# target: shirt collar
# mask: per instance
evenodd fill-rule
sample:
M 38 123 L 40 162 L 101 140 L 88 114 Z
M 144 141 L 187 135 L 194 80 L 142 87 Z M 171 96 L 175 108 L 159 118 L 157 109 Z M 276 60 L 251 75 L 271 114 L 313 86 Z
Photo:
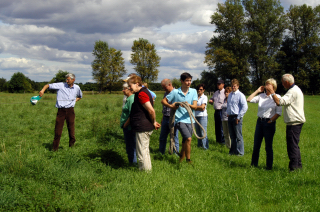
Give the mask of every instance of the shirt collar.
M 290 89 L 295 86 L 295 83 L 294 83 L 290 86 L 289 90 Z
M 178 90 L 178 92 L 183 94 L 184 96 L 184 94 L 181 89 L 181 87 L 179 87 Z M 187 94 L 190 92 L 190 88 L 189 87 Z

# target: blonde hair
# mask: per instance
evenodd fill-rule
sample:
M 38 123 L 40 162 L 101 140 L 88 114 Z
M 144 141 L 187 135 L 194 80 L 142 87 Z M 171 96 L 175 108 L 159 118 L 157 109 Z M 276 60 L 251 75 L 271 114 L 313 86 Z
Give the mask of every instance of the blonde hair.
M 236 79 L 232 79 L 231 81 L 231 85 L 238 84 L 236 85 L 240 86 L 239 81 Z
M 276 80 L 273 79 L 273 78 L 269 78 L 271 79 L 266 80 L 265 85 L 269 84 L 273 86 L 274 91 L 278 90 L 277 89 L 277 85 Z

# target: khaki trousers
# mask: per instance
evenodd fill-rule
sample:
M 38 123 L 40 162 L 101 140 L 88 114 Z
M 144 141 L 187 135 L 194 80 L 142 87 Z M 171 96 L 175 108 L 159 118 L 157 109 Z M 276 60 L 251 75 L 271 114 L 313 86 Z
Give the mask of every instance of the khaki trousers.
M 231 141 L 229 133 L 228 125 L 228 121 L 222 121 L 223 132 L 225 141 L 225 145 L 228 146 L 226 147 L 230 149 L 231 147 Z
M 141 170 L 151 171 L 152 167 L 151 162 L 150 153 L 149 149 L 150 137 L 153 131 L 147 131 L 145 132 L 136 132 L 136 154 L 138 161 L 140 171 Z

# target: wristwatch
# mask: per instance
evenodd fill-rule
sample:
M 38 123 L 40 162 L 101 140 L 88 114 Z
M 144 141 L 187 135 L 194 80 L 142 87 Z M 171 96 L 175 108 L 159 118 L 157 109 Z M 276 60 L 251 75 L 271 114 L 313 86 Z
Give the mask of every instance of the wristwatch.
M 272 97 L 276 94 L 274 93 L 270 95 L 272 96 Z

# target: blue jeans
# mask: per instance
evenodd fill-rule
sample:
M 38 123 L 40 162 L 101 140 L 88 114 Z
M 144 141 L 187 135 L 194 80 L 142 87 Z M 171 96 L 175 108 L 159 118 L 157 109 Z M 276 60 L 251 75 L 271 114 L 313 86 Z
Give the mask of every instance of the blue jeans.
M 208 116 L 200 116 L 195 118 L 197 119 L 197 120 L 202 126 L 205 130 L 205 132 L 207 132 L 207 128 Z M 203 139 L 198 139 L 198 147 L 203 147 L 204 149 L 208 149 L 209 147 L 208 137 L 207 136 Z M 198 124 L 196 122 L 194 125 L 198 136 L 201 137 L 204 135 L 204 134 L 202 130 Z
M 136 139 L 135 132 L 131 131 L 133 130 L 128 130 L 128 126 L 127 128 L 123 128 L 124 138 L 126 145 L 126 152 L 128 156 L 129 163 L 137 163 L 136 150 Z
M 259 155 L 261 144 L 264 137 L 265 141 L 266 159 L 266 165 L 267 169 L 272 169 L 273 161 L 273 147 L 272 149 L 273 142 L 273 138 L 275 133 L 276 127 L 276 122 L 268 123 L 269 119 L 262 119 L 258 118 L 256 125 L 256 128 L 254 138 L 254 144 L 252 156 L 251 165 L 256 166 L 258 166 Z
M 170 135 L 169 120 L 170 117 L 166 116 L 163 116 L 163 119 L 161 125 L 161 129 L 159 145 L 159 151 L 163 154 L 165 154 L 167 139 L 168 135 Z M 179 153 L 179 141 L 178 134 L 178 130 L 176 129 L 174 140 L 175 140 L 175 146 L 177 151 L 178 151 L 177 153 Z
M 237 116 L 229 116 L 228 119 L 228 124 L 229 132 L 231 140 L 231 147 L 229 153 L 231 155 L 244 155 L 244 143 L 242 133 L 242 125 L 243 119 L 242 117 L 237 125 L 236 122 Z

